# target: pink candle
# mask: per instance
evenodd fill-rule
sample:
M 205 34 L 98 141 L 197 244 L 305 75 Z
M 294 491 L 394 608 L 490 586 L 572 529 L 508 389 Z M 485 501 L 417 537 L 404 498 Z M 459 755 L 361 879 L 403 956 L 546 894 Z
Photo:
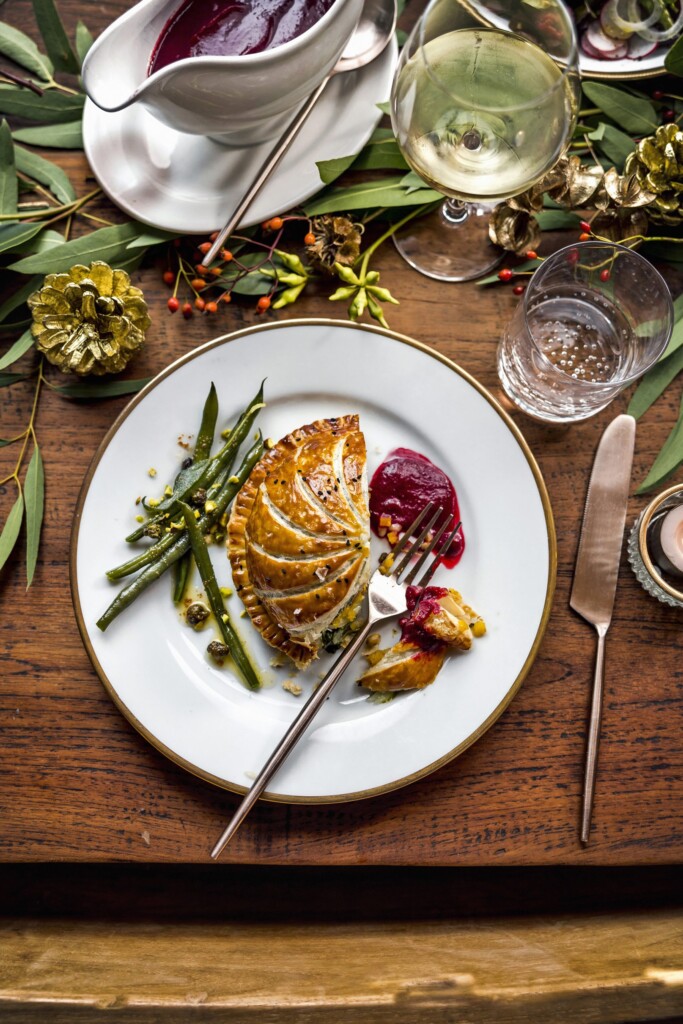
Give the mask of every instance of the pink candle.
M 683 575 L 683 504 L 670 510 L 662 519 L 659 540 L 662 552 L 669 565 L 664 567 L 677 574 Z

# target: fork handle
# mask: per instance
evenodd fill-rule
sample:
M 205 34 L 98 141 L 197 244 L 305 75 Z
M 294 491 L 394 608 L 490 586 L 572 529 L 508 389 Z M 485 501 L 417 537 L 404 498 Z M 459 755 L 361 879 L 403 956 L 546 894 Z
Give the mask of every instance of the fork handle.
M 217 255 L 225 241 L 235 230 L 258 194 L 289 149 L 315 106 L 326 85 L 332 76 L 331 72 L 309 97 L 297 113 L 274 147 L 269 153 L 240 202 L 225 225 L 218 234 L 211 248 L 203 259 L 204 265 L 208 266 Z
M 233 817 L 211 852 L 211 858 L 216 859 L 235 833 L 271 779 L 298 741 L 356 654 L 371 631 L 376 620 L 370 619 L 336 661 L 300 711 L 263 767 L 239 805 Z

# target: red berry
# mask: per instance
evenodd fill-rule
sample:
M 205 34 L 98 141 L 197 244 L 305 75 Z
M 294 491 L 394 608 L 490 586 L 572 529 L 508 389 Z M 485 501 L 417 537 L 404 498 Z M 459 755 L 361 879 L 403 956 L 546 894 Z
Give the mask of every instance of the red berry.
M 172 270 L 168 270 L 163 273 L 162 278 L 164 282 L 169 286 L 172 287 L 175 282 L 175 275 Z
M 525 290 L 525 286 L 521 284 L 516 284 L 512 290 L 514 295 L 519 296 L 523 294 Z
M 663 111 L 662 117 L 665 122 L 670 122 L 674 120 L 676 115 L 674 111 L 670 109 L 666 109 L 668 110 Z
M 260 312 L 266 311 L 271 306 L 271 298 L 267 296 L 263 296 L 258 299 L 257 306 L 257 310 Z
M 660 90 L 655 90 L 652 94 L 652 98 L 657 101 L 661 101 L 664 97 L 665 94 Z
M 206 254 L 211 248 L 211 242 L 206 242 L 199 245 L 198 249 L 202 254 Z
M 574 264 L 578 262 L 579 258 L 579 254 L 578 250 L 574 249 L 567 254 L 567 259 L 570 264 Z
M 534 250 L 529 250 L 526 254 L 526 258 L 530 260 L 534 260 L 538 259 L 538 255 L 536 251 Z
M 205 310 L 207 313 L 217 313 L 217 304 L 215 301 L 211 301 L 206 303 Z
M 316 240 L 316 235 L 312 232 L 308 232 L 304 237 L 304 244 L 308 246 L 314 245 Z
M 580 242 L 584 242 L 589 241 L 591 237 L 589 233 L 583 232 L 579 235 L 579 240 Z
M 280 230 L 283 226 L 283 221 L 281 217 L 275 217 L 270 220 L 269 225 L 270 229 L 276 231 Z
M 604 282 L 608 281 L 611 277 L 611 273 L 609 269 L 603 269 L 600 274 L 600 280 Z
M 513 271 L 508 268 L 504 268 L 499 271 L 497 276 L 501 281 L 505 282 L 510 281 L 513 276 Z
M 195 307 L 202 312 L 204 309 L 206 304 L 204 299 L 200 297 L 197 297 L 194 302 Z
M 591 232 L 591 227 L 590 223 L 584 220 L 580 222 L 580 227 L 583 233 L 584 232 Z
M 182 305 L 182 312 L 183 316 L 187 319 L 191 318 L 193 314 L 193 310 L 191 305 L 188 301 Z
M 180 304 L 178 299 L 174 296 L 169 298 L 167 304 L 168 308 L 171 313 L 175 313 L 178 309 Z

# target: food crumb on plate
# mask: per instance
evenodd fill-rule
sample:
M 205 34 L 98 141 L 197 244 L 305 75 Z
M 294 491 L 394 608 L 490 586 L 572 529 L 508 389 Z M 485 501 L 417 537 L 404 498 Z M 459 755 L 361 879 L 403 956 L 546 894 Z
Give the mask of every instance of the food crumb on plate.
M 301 695 L 303 691 L 302 686 L 291 679 L 286 679 L 282 684 L 282 688 L 286 691 L 297 697 Z

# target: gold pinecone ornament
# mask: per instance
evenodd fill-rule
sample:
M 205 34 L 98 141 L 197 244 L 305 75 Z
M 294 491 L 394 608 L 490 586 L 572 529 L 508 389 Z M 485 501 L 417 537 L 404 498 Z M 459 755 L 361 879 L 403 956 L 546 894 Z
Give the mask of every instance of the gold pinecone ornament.
M 654 222 L 677 225 L 683 222 L 683 132 L 674 122 L 660 126 L 653 135 L 644 138 L 638 142 L 634 152 L 627 157 L 625 168 L 625 174 L 635 174 L 639 183 L 644 189 L 653 194 L 654 198 L 647 210 L 649 218 Z
M 142 291 L 131 285 L 129 276 L 125 271 L 113 269 L 103 261 L 94 261 L 90 266 L 76 265 L 67 272 L 47 275 L 41 288 L 29 297 L 28 302 L 33 317 L 32 330 L 38 349 L 45 354 L 48 360 L 66 373 L 71 371 L 82 376 L 121 372 L 142 345 L 150 322 Z

